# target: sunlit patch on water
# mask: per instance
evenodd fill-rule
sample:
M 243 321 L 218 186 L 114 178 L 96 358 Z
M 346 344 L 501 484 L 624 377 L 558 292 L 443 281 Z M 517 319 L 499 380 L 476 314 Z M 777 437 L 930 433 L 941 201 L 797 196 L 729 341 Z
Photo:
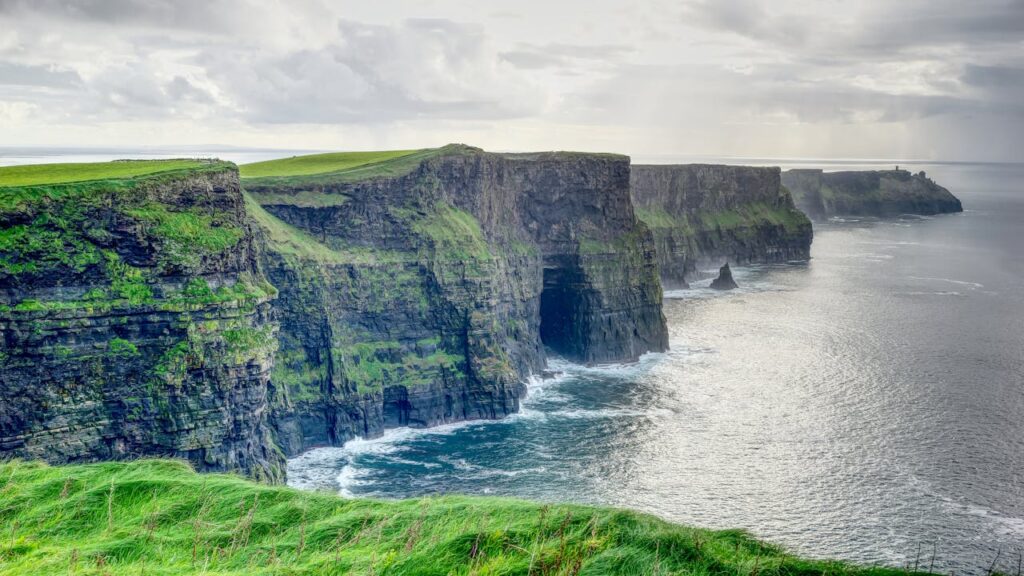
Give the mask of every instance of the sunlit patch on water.
M 802 264 L 732 269 L 740 289 L 724 293 L 708 289 L 710 277 L 687 290 L 665 292 L 672 350 L 629 365 L 586 367 L 553 359 L 554 379 L 532 378 L 520 413 L 501 421 L 464 423 L 427 430 L 394 430 L 379 438 L 309 452 L 289 462 L 289 482 L 296 486 L 337 491 L 347 496 L 396 498 L 443 493 L 510 495 L 541 500 L 600 503 L 641 509 L 675 521 L 716 528 L 744 528 L 801 554 L 899 566 L 930 561 L 934 544 L 936 571 L 983 575 L 999 553 L 999 569 L 1014 573 L 1024 531 L 1024 498 L 1018 471 L 1024 470 L 1024 346 L 1024 256 L 1019 249 L 1024 197 L 1016 187 L 1013 194 L 962 196 L 970 211 L 961 216 L 897 221 L 846 221 L 816 227 L 812 261 Z M 979 190 L 931 168 L 927 171 L 956 192 Z M 1013 173 L 1001 186 L 1019 186 L 1024 174 Z M 969 172 L 972 185 L 995 169 Z

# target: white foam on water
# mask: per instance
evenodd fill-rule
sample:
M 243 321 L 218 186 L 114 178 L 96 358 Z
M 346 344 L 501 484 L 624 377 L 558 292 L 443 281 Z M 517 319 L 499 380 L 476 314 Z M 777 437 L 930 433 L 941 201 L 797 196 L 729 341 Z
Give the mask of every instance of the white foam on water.
M 364 473 L 361 472 L 351 463 L 345 465 L 337 475 L 335 479 L 337 486 L 337 494 L 345 498 L 355 498 L 356 496 L 352 489 L 357 486 L 364 485 L 368 482 L 362 479 Z
M 547 379 L 534 374 L 526 382 L 527 394 L 521 403 L 519 411 L 499 420 L 472 420 L 445 424 L 429 428 L 396 428 L 385 430 L 381 436 L 374 438 L 357 438 L 347 441 L 343 446 L 314 448 L 288 461 L 289 486 L 304 489 L 313 489 L 334 485 L 339 495 L 350 498 L 355 496 L 358 487 L 368 485 L 367 470 L 360 467 L 357 461 L 360 456 L 373 455 L 400 464 L 439 467 L 434 463 L 407 460 L 397 456 L 408 442 L 422 437 L 451 435 L 464 428 L 475 426 L 502 425 L 525 420 L 545 420 L 549 418 L 585 419 L 652 416 L 660 413 L 659 409 L 647 410 L 614 409 L 542 411 L 531 407 L 543 402 L 555 402 L 569 399 L 557 390 L 561 384 L 580 377 L 608 376 L 627 377 L 636 376 L 656 365 L 666 357 L 666 353 L 646 353 L 635 363 L 588 366 L 572 363 L 560 358 L 549 358 L 549 370 L 556 373 Z M 543 468 L 516 470 L 491 469 L 474 465 L 464 460 L 448 461 L 441 459 L 458 470 L 485 477 L 511 476 L 544 472 Z
M 895 256 L 891 254 L 875 252 L 862 252 L 858 253 L 854 253 L 839 256 L 843 258 L 864 259 L 869 260 L 892 260 Z
M 955 284 L 969 287 L 972 290 L 984 288 L 984 285 L 980 283 L 946 278 L 928 277 L 909 276 L 910 279 L 925 281 L 942 282 Z
M 641 410 L 624 408 L 604 408 L 602 409 L 572 409 L 558 410 L 550 412 L 548 416 L 569 419 L 598 419 L 631 418 L 663 416 L 675 414 L 668 408 L 661 408 Z
M 549 367 L 568 376 L 616 376 L 627 377 L 642 374 L 665 359 L 669 354 L 661 352 L 657 353 L 649 352 L 639 357 L 636 362 L 628 363 L 621 363 L 599 364 L 591 366 L 573 363 L 562 358 L 554 357 L 550 358 L 548 362 Z

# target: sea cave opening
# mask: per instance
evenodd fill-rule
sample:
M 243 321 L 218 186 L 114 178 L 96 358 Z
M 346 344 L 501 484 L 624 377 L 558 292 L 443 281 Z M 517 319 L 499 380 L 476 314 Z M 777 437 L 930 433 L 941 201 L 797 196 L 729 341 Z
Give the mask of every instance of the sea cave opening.
M 554 352 L 572 361 L 579 361 L 583 359 L 586 351 L 586 337 L 587 301 L 582 289 L 584 284 L 582 270 L 575 265 L 551 266 L 545 267 L 543 274 L 543 288 L 540 298 L 540 335 L 543 344 Z

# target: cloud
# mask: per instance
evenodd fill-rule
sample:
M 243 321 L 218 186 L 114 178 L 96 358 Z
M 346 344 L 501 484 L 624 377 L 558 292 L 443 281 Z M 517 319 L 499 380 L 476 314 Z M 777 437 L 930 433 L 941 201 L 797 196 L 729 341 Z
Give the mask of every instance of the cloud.
M 80 23 L 85 22 L 119 25 L 139 25 L 156 26 L 164 28 L 211 31 L 223 28 L 229 24 L 242 6 L 233 0 L 0 0 L 0 15 L 20 17 L 42 17 Z
M 244 144 L 254 139 L 275 143 L 285 133 L 302 147 L 334 145 L 351 133 L 385 146 L 412 147 L 453 135 L 468 142 L 495 143 L 502 149 L 607 146 L 620 151 L 843 155 L 901 139 L 900 155 L 958 150 L 974 156 L 1017 154 L 1024 114 L 1024 3 L 1019 0 L 925 0 L 848 2 L 809 0 L 637 0 L 627 6 L 610 0 L 496 0 L 486 3 L 446 0 L 417 3 L 392 0 L 345 4 L 315 0 L 0 0 L 0 146 L 29 138 L 69 145 L 84 144 L 62 140 L 105 131 L 109 140 L 152 143 L 153 134 Z
M 531 70 L 550 68 L 558 68 L 569 69 L 575 68 L 581 63 L 611 64 L 633 51 L 630 47 L 622 45 L 576 45 L 557 43 L 550 43 L 541 45 L 524 43 L 519 45 L 513 50 L 501 52 L 499 55 L 501 59 L 519 68 Z
M 222 88 L 248 121 L 267 123 L 372 123 L 426 118 L 451 119 L 497 119 L 527 116 L 543 105 L 543 98 L 530 81 L 500 61 L 480 26 L 439 19 L 409 19 L 395 26 L 370 25 L 349 21 L 340 21 L 337 38 L 317 49 L 267 55 L 255 50 L 225 52 L 217 48 L 204 53 L 196 60 L 204 63 L 210 78 Z
M 73 70 L 59 68 L 55 65 L 29 65 L 0 61 L 0 86 L 26 86 L 50 88 L 67 88 L 79 86 L 82 82 L 80 76 Z

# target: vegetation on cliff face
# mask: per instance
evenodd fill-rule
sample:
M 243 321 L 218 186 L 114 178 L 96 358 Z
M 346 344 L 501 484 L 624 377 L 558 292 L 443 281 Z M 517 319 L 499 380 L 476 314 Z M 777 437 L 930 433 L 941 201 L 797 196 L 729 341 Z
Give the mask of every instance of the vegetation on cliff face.
M 685 286 L 687 279 L 696 275 L 698 266 L 719 266 L 724 260 L 740 264 L 781 262 L 808 258 L 812 236 L 811 222 L 794 204 L 791 194 L 781 183 L 779 168 L 770 168 L 697 164 L 693 165 L 661 165 L 633 166 L 632 191 L 638 217 L 653 230 L 662 282 L 670 286 Z
M 266 392 L 277 341 L 269 301 L 277 294 L 257 269 L 255 242 L 246 215 L 234 164 L 216 161 L 157 161 L 85 165 L 82 177 L 110 177 L 94 180 L 0 187 L 0 398 L 0 454 L 45 459 L 55 462 L 123 458 L 156 453 L 188 458 L 207 469 L 241 471 L 276 482 L 283 478 L 283 458 L 269 440 L 266 425 Z
M 814 219 L 822 219 L 838 215 L 888 217 L 906 214 L 932 215 L 962 211 L 961 201 L 946 189 L 936 183 L 923 172 L 915 174 L 905 170 L 823 172 L 819 169 L 793 169 L 782 174 L 783 181 L 791 190 L 798 207 Z
M 908 572 L 881 568 L 862 569 L 844 563 L 804 560 L 738 531 L 709 531 L 671 524 L 641 513 L 607 508 L 571 505 L 542 505 L 511 499 L 452 496 L 394 501 L 348 500 L 330 495 L 256 484 L 233 476 L 195 474 L 184 462 L 144 460 L 130 463 L 109 463 L 57 467 L 14 461 L 0 464 L 0 572 L 14 576 L 43 574 L 94 575 L 335 575 L 359 574 L 436 576 L 449 575 L 658 575 L 691 574 L 731 576 L 834 575 L 894 576 Z

